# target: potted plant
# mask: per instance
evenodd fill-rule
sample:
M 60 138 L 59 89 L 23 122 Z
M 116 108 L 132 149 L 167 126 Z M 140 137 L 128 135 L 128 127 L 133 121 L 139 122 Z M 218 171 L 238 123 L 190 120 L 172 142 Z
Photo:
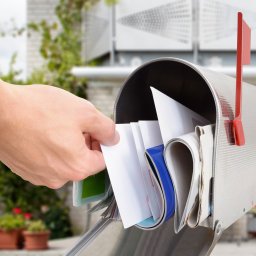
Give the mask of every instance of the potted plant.
M 25 226 L 25 221 L 23 216 L 21 215 L 7 214 L 0 216 L 0 249 L 18 249 L 20 239 L 21 231 Z
M 41 250 L 48 249 L 48 243 L 50 232 L 42 220 L 32 220 L 27 223 L 27 226 L 25 231 L 23 231 L 24 238 L 25 242 L 25 249 L 28 250 Z

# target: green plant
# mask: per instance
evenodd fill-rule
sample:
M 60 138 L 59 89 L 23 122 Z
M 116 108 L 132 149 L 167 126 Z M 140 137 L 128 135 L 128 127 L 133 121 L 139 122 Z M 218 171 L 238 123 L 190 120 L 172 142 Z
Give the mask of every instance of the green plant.
M 58 5 L 56 7 L 55 12 L 58 19 L 58 23 L 50 23 L 44 20 L 38 23 L 29 23 L 28 28 L 35 32 L 39 33 L 42 39 L 41 40 L 40 52 L 46 63 L 42 68 L 44 69 L 44 79 L 42 83 L 50 84 L 65 89 L 74 93 L 81 97 L 86 97 L 84 89 L 86 85 L 86 79 L 78 79 L 71 74 L 70 71 L 74 66 L 80 66 L 84 64 L 82 53 L 82 41 L 81 24 L 83 20 L 83 10 L 87 10 L 100 0 L 60 0 Z M 119 0 L 105 0 L 106 5 L 111 5 L 116 4 Z M 41 73 L 38 69 L 37 72 Z
M 16 70 L 15 67 L 16 62 L 17 58 L 17 53 L 14 53 L 11 58 L 9 64 L 9 70 L 7 74 L 1 76 L 1 79 L 4 81 L 16 84 L 22 84 L 25 82 L 17 78 L 21 74 L 21 70 Z
M 106 5 L 110 5 L 109 6 L 117 4 L 119 1 L 120 0 L 105 0 Z
M 256 207 L 254 207 L 248 212 L 251 213 L 255 218 L 256 216 Z
M 43 232 L 48 230 L 45 224 L 42 220 L 31 220 L 33 221 L 29 221 L 26 226 L 26 229 L 27 231 L 35 233 L 36 232 Z
M 21 208 L 23 212 L 31 212 L 35 218 L 40 217 L 41 213 L 41 206 L 44 205 L 52 206 L 53 205 L 62 203 L 65 198 L 61 199 L 54 190 L 49 189 L 45 187 L 37 187 L 25 181 L 10 171 L 9 168 L 2 164 L 0 164 L 0 201 L 5 207 L 5 212 L 11 212 L 13 208 L 17 207 Z
M 29 29 L 40 34 L 42 39 L 41 38 L 40 54 L 45 59 L 44 74 L 44 83 L 53 85 L 75 93 L 78 86 L 83 87 L 87 84 L 85 79 L 78 79 L 71 74 L 70 71 L 72 67 L 83 64 L 83 60 L 81 55 L 82 43 L 81 32 L 82 10 L 89 6 L 94 4 L 95 0 L 60 0 L 59 4 L 56 7 L 55 12 L 58 19 L 58 23 L 50 23 L 44 20 L 38 23 L 30 23 L 28 26 Z
M 69 210 L 67 206 L 65 206 L 66 196 L 65 192 L 61 197 L 55 190 L 52 190 L 46 187 L 35 186 L 24 180 L 10 171 L 8 167 L 0 163 L 0 202 L 4 207 L 4 212 L 11 212 L 15 208 L 20 208 L 25 213 L 31 213 L 33 218 L 37 219 L 41 219 L 45 222 L 47 226 L 51 231 L 51 238 L 61 238 L 66 237 L 72 235 L 70 219 L 69 218 Z
M 43 219 L 46 225 L 51 231 L 51 237 L 58 238 L 62 238 L 64 233 L 67 236 L 71 236 L 72 234 L 70 227 L 71 226 L 69 216 L 69 210 L 67 207 L 63 209 L 57 205 L 56 205 L 54 206 L 53 206 L 43 215 Z
M 6 231 L 10 231 L 18 229 L 21 229 L 25 227 L 25 220 L 23 216 L 21 215 L 5 214 L 1 216 L 0 217 L 0 229 Z

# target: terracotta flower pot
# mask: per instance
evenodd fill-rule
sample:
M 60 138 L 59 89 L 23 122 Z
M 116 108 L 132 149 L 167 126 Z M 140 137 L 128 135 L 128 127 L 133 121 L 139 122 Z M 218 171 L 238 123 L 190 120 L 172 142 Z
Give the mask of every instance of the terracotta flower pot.
M 20 236 L 20 230 L 16 230 L 8 231 L 0 230 L 0 249 L 18 249 L 19 240 Z
M 51 231 L 35 232 L 24 231 L 23 233 L 25 241 L 25 247 L 23 247 L 27 250 L 43 250 L 48 249 L 48 243 L 50 232 Z

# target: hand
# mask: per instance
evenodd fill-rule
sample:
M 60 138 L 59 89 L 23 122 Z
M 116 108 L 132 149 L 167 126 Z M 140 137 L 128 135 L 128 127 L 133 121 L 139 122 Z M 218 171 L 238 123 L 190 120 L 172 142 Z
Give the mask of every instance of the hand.
M 119 138 L 113 121 L 98 111 L 92 104 L 85 100 L 63 90 L 55 87 L 43 85 L 20 86 L 8 84 L 0 81 L 0 160 L 9 167 L 12 171 L 26 180 L 36 185 L 44 185 L 56 189 L 61 187 L 68 181 L 76 181 L 81 180 L 104 169 L 105 167 L 104 159 L 100 150 L 99 143 L 107 145 L 117 144 Z

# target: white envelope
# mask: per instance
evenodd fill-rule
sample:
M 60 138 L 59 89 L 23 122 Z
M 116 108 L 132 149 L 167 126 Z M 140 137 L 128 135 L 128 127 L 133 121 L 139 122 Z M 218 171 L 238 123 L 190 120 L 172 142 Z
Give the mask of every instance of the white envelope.
M 144 180 L 140 169 L 140 165 L 130 124 L 117 124 L 116 128 L 120 135 L 120 140 L 118 144 L 113 146 L 107 146 L 101 145 L 102 150 L 108 171 L 120 214 L 125 228 L 132 226 L 152 216 L 147 200 L 147 193 L 144 184 Z
M 147 196 L 150 209 L 154 220 L 158 219 L 160 215 L 161 211 L 160 206 L 160 202 L 163 200 L 159 200 L 160 192 L 157 188 L 159 187 L 155 185 L 155 179 L 152 179 L 145 159 L 145 148 L 140 128 L 139 123 L 135 122 L 131 122 L 133 123 L 130 123 L 134 139 L 138 157 L 142 174 L 144 179 L 144 184 L 146 188 Z M 153 123 L 152 129 L 157 128 L 158 130 L 156 133 L 159 133 L 159 127 Z M 148 140 L 144 143 L 148 144 Z M 149 128 L 147 128 L 147 130 L 152 130 Z M 144 141 L 145 139 L 145 134 L 144 136 Z M 146 125 L 142 125 L 143 127 Z
M 140 121 L 138 122 L 140 129 L 144 146 L 144 158 L 146 149 L 161 145 L 163 142 L 158 121 Z M 152 212 L 154 220 L 158 219 L 161 215 L 163 207 L 162 203 L 162 199 L 161 192 L 158 190 L 159 186 L 155 183 L 157 182 L 155 179 L 151 178 L 153 185 L 154 189 L 154 193 L 151 194 L 152 198 L 150 199 L 153 203 L 154 200 L 154 207 Z M 155 201 L 157 203 L 157 207 L 155 203 Z
M 165 146 L 168 141 L 172 139 L 187 133 L 194 132 L 196 126 L 203 126 L 211 123 L 203 117 L 195 112 L 169 97 L 158 90 L 152 87 L 151 89 L 157 114 L 158 120 L 163 141 Z

